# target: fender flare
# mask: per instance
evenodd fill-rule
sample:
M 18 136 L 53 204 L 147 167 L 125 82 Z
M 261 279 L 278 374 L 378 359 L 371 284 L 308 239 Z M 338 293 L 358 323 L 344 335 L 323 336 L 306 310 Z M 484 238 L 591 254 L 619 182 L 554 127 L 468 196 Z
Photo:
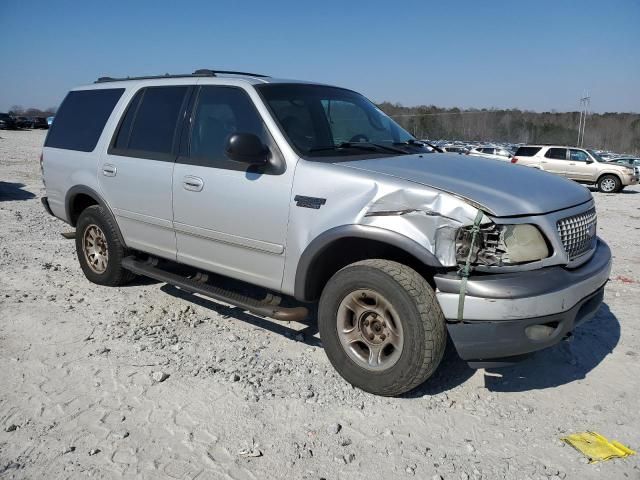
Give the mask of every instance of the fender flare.
M 102 207 L 111 218 L 116 228 L 116 232 L 122 245 L 127 246 L 115 216 L 100 194 L 91 188 L 84 185 L 75 185 L 68 190 L 65 196 L 65 214 L 69 224 L 74 227 L 76 226 L 72 220 L 71 207 L 76 196 L 80 194 L 86 195 L 94 199 L 98 205 Z
M 398 248 L 413 256 L 428 266 L 436 268 L 444 268 L 435 255 L 424 247 L 408 237 L 396 232 L 378 227 L 364 225 L 350 224 L 332 228 L 317 236 L 305 249 L 298 262 L 294 285 L 294 295 L 296 299 L 307 301 L 307 279 L 315 260 L 336 241 L 343 238 L 359 238 L 378 241 Z

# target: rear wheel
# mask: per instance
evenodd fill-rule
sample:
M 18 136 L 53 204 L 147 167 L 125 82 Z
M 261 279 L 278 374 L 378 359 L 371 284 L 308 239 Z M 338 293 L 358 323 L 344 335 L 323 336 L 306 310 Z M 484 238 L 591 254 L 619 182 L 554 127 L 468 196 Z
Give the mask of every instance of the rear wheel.
M 444 353 L 446 341 L 446 330 L 445 321 L 432 289 L 423 277 L 411 268 L 396 262 L 376 259 L 358 262 L 344 268 L 335 274 L 326 285 L 320 300 L 318 316 L 320 334 L 327 356 L 338 373 L 355 386 L 371 393 L 390 396 L 402 394 L 421 384 L 433 374 L 440 362 Z
M 607 193 L 613 193 L 618 192 L 621 188 L 621 181 L 617 176 L 613 175 L 603 175 L 598 181 L 597 186 L 600 192 Z
M 85 209 L 80 215 L 76 227 L 76 249 L 80 265 L 87 279 L 94 283 L 109 286 L 116 286 L 126 284 L 136 276 L 131 272 L 124 269 L 121 264 L 122 260 L 127 254 L 126 248 L 119 239 L 114 221 L 110 215 L 100 205 L 94 205 Z

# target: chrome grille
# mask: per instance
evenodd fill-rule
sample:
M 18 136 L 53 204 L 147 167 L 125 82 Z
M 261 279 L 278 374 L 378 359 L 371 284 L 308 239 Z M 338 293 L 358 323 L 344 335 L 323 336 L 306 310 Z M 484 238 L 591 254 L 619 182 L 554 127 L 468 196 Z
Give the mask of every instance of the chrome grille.
M 596 237 L 596 231 L 597 217 L 595 207 L 586 212 L 561 219 L 557 223 L 557 228 L 564 248 L 568 255 L 570 260 L 572 260 L 590 250 Z

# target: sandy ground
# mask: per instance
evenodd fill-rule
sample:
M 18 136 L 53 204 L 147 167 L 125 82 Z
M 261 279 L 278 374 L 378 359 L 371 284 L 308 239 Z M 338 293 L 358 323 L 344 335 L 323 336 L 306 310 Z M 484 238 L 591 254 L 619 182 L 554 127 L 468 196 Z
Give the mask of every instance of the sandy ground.
M 615 263 L 602 308 L 596 318 L 576 331 L 574 340 L 538 354 L 515 367 L 490 371 L 469 369 L 450 348 L 436 376 L 404 398 L 378 398 L 352 388 L 334 372 L 324 354 L 314 326 L 276 323 L 203 298 L 186 295 L 171 287 L 144 280 L 123 288 L 98 287 L 85 280 L 75 257 L 74 244 L 59 234 L 71 228 L 46 214 L 38 199 L 43 193 L 37 161 L 45 132 L 36 131 L 0 132 L 0 478 L 56 478 L 289 479 L 423 478 L 448 479 L 640 478 L 640 455 L 592 465 L 558 439 L 567 433 L 593 430 L 640 450 L 639 404 L 640 326 L 640 187 L 613 196 L 594 193 L 599 213 L 599 233 L 613 248 Z M 160 383 L 152 377 L 162 371 L 170 376 Z

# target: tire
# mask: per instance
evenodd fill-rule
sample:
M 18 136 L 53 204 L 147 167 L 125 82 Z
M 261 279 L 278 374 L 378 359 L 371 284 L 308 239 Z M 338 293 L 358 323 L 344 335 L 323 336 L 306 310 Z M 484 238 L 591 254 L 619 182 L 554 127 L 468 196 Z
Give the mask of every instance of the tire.
M 342 269 L 329 280 L 322 293 L 318 310 L 319 331 L 327 356 L 338 373 L 351 384 L 370 393 L 387 396 L 395 396 L 408 392 L 428 379 L 435 371 L 442 359 L 446 344 L 446 327 L 444 317 L 432 289 L 424 278 L 411 268 L 396 262 L 379 259 L 359 261 Z
M 621 190 L 621 180 L 615 175 L 607 174 L 599 178 L 597 185 L 599 191 L 605 193 L 615 193 Z
M 100 205 L 94 205 L 85 209 L 80 215 L 76 227 L 76 235 L 75 240 L 78 259 L 83 272 L 88 280 L 96 284 L 108 286 L 117 286 L 126 284 L 135 278 L 135 274 L 122 268 L 121 261 L 127 254 L 127 250 L 119 239 L 116 226 L 112 217 Z

